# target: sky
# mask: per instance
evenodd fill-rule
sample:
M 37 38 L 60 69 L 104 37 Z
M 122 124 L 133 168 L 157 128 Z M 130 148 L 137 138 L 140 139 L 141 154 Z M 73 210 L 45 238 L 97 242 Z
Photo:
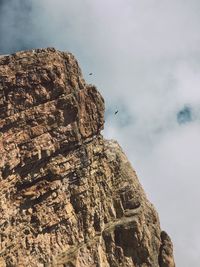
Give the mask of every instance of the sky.
M 194 0 L 100 0 L 0 0 L 0 54 L 7 54 L 20 50 L 52 46 L 58 49 L 72 52 L 78 60 L 85 79 L 89 83 L 95 84 L 106 100 L 106 117 L 104 134 L 106 138 L 117 140 L 127 155 L 136 171 L 148 197 L 155 206 L 159 214 L 162 228 L 168 232 L 173 240 L 175 257 L 177 267 L 199 266 L 200 258 L 199 228 L 200 222 L 200 210 L 198 206 L 200 202 L 200 166 L 199 162 L 200 140 L 200 24 L 200 0 Z M 118 113 L 114 115 L 117 109 Z

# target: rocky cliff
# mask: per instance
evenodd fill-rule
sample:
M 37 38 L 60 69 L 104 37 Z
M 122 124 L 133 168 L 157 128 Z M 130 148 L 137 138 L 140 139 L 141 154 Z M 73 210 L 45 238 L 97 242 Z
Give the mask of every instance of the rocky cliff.
M 85 83 L 76 60 L 72 54 L 58 51 L 52 48 L 27 51 L 0 57 L 0 266 L 9 267 L 19 266 L 42 267 L 50 266 L 61 267 L 149 267 L 174 267 L 172 243 L 167 234 L 160 229 L 158 216 L 152 204 L 148 201 L 135 173 L 119 145 L 114 141 L 104 140 L 100 133 L 104 124 L 104 100 L 95 87 Z

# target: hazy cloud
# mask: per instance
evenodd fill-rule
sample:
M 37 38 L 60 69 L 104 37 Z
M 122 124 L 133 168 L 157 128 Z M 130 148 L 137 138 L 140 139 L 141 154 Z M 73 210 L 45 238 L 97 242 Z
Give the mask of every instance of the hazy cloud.
M 37 47 L 55 46 L 59 49 L 72 51 L 76 56 L 83 70 L 84 76 L 88 82 L 96 84 L 105 98 L 107 106 L 105 132 L 106 137 L 117 139 L 127 153 L 139 175 L 141 181 L 150 198 L 158 209 L 160 216 L 162 227 L 170 233 L 174 243 L 177 266 L 186 267 L 191 266 L 198 267 L 200 259 L 200 247 L 197 234 L 199 230 L 200 216 L 197 205 L 200 201 L 199 189 L 200 185 L 199 177 L 200 167 L 199 162 L 200 140 L 199 136 L 200 128 L 200 40 L 200 2 L 196 0 L 160 0 L 112 0 L 108 1 L 82 0 L 33 0 L 7 0 L 0 3 L 0 53 L 7 53 L 22 49 Z M 93 76 L 87 75 L 93 71 Z M 119 114 L 114 114 L 117 109 Z

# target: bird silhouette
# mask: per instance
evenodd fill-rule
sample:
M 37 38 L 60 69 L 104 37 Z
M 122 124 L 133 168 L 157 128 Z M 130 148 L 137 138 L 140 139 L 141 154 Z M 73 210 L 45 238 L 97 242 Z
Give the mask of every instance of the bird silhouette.
M 94 73 L 89 73 L 89 75 L 92 75 Z
M 118 112 L 118 110 L 116 110 L 114 114 L 116 115 Z

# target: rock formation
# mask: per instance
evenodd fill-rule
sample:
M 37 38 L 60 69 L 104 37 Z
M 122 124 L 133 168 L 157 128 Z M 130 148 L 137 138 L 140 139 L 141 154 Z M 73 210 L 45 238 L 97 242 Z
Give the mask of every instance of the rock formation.
M 0 267 L 11 267 L 17 266 L 44 267 L 50 266 L 65 267 L 174 267 L 173 252 L 171 240 L 166 233 L 161 231 L 158 216 L 152 204 L 148 201 L 135 173 L 117 142 L 104 140 L 100 132 L 103 128 L 104 122 L 104 100 L 94 85 L 86 85 L 76 60 L 72 54 L 58 51 L 52 48 L 48 48 L 16 53 L 12 55 L 0 57 Z

